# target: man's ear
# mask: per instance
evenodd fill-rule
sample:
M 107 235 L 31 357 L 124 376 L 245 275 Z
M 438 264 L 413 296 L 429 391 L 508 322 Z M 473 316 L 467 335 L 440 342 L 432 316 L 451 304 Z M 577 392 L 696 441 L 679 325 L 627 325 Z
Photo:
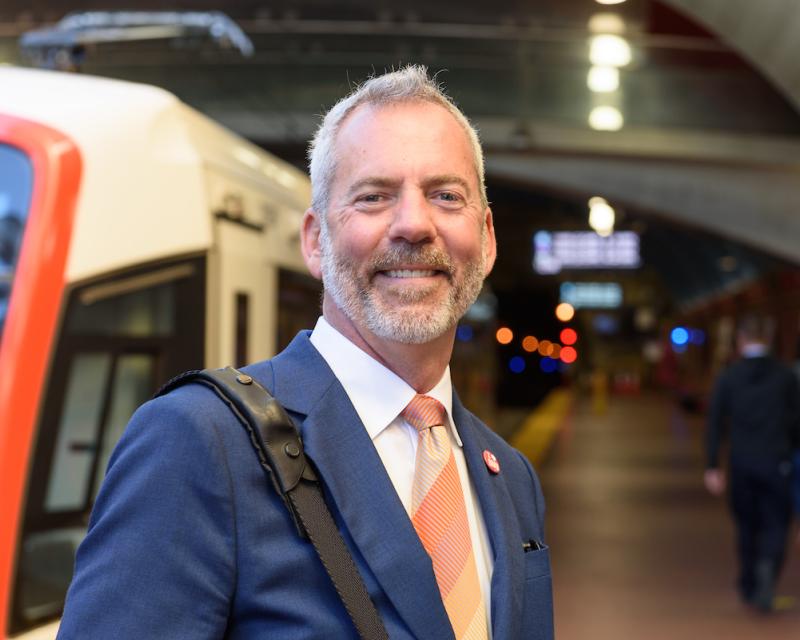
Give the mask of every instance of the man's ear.
M 485 211 L 484 222 L 483 248 L 485 261 L 485 270 L 484 277 L 488 276 L 494 265 L 497 253 L 496 240 L 493 222 L 493 215 L 491 210 L 488 206 Z
M 318 214 L 310 207 L 305 213 L 302 221 L 300 242 L 301 240 L 301 249 L 305 263 L 312 276 L 319 280 L 322 278 L 321 265 L 320 223 Z

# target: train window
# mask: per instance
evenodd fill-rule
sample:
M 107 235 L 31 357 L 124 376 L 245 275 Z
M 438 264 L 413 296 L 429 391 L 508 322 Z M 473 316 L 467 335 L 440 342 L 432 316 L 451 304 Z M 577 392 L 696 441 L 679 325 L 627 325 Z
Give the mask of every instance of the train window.
M 90 479 L 100 426 L 103 396 L 96 392 L 103 388 L 111 367 L 111 353 L 88 353 L 76 355 L 71 364 L 65 400 L 60 422 L 54 462 L 45 501 L 45 509 L 50 512 L 79 509 L 83 507 Z
M 121 436 L 128 421 L 138 406 L 151 395 L 155 370 L 156 358 L 151 354 L 124 354 L 118 360 L 111 393 L 110 410 L 106 428 L 100 446 L 99 464 L 96 464 L 94 489 L 92 497 L 93 501 L 100 486 L 113 449 Z
M 159 385 L 179 372 L 204 366 L 205 260 L 201 257 L 115 275 L 71 291 L 48 385 L 31 472 L 19 554 L 12 622 L 13 631 L 18 633 L 59 615 L 72 574 L 75 551 L 85 534 L 90 510 L 103 479 L 112 452 L 134 410 L 152 395 Z
M 88 290 L 79 297 L 81 303 L 75 306 L 69 319 L 68 332 L 75 334 L 92 334 L 138 336 L 164 336 L 172 334 L 174 330 L 175 302 L 174 283 L 166 283 L 160 285 L 130 292 L 124 295 L 113 295 L 115 291 L 109 292 L 102 290 L 98 292 L 93 288 Z
M 11 295 L 14 274 L 22 240 L 25 223 L 27 219 L 33 181 L 33 170 L 29 158 L 19 150 L 6 144 L 0 144 L 0 339 Z

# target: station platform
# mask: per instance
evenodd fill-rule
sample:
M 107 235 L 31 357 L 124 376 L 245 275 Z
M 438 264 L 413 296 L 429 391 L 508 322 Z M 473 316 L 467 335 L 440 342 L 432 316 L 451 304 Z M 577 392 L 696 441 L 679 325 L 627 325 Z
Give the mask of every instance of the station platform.
M 689 416 L 667 397 L 654 395 L 612 397 L 602 415 L 595 414 L 589 400 L 570 392 L 569 407 L 559 404 L 560 425 L 546 451 L 526 451 L 537 463 L 547 502 L 547 539 L 551 549 L 555 603 L 556 637 L 560 640 L 696 640 L 763 640 L 800 638 L 800 540 L 795 526 L 773 613 L 761 615 L 740 603 L 735 588 L 736 571 L 733 528 L 724 499 L 713 498 L 703 489 L 702 416 Z M 541 448 L 541 439 L 524 433 L 525 425 L 511 438 L 524 446 L 525 440 Z M 553 415 L 544 418 L 545 428 L 552 429 Z

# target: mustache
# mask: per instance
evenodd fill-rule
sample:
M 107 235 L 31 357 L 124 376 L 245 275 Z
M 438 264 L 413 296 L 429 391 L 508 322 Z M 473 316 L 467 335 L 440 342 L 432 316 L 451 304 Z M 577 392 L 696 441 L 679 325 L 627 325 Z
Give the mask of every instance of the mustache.
M 450 276 L 454 274 L 454 265 L 449 255 L 443 250 L 429 246 L 416 247 L 412 245 L 403 244 L 394 246 L 372 258 L 369 264 L 369 271 L 373 275 L 379 271 L 394 269 L 411 264 L 423 265 L 444 272 Z

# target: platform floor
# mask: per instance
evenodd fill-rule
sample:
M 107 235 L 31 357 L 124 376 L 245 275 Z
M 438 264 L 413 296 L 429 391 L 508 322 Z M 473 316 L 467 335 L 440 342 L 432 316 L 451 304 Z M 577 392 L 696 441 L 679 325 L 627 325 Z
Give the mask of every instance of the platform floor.
M 547 534 L 552 559 L 557 640 L 740 640 L 800 639 L 800 543 L 794 538 L 778 592 L 783 610 L 764 616 L 741 605 L 734 588 L 735 566 L 733 531 L 724 500 L 711 498 L 702 487 L 701 418 L 687 416 L 666 398 L 655 396 L 613 397 L 604 416 L 592 415 L 590 404 L 578 397 L 549 454 L 539 469 L 548 505 Z

